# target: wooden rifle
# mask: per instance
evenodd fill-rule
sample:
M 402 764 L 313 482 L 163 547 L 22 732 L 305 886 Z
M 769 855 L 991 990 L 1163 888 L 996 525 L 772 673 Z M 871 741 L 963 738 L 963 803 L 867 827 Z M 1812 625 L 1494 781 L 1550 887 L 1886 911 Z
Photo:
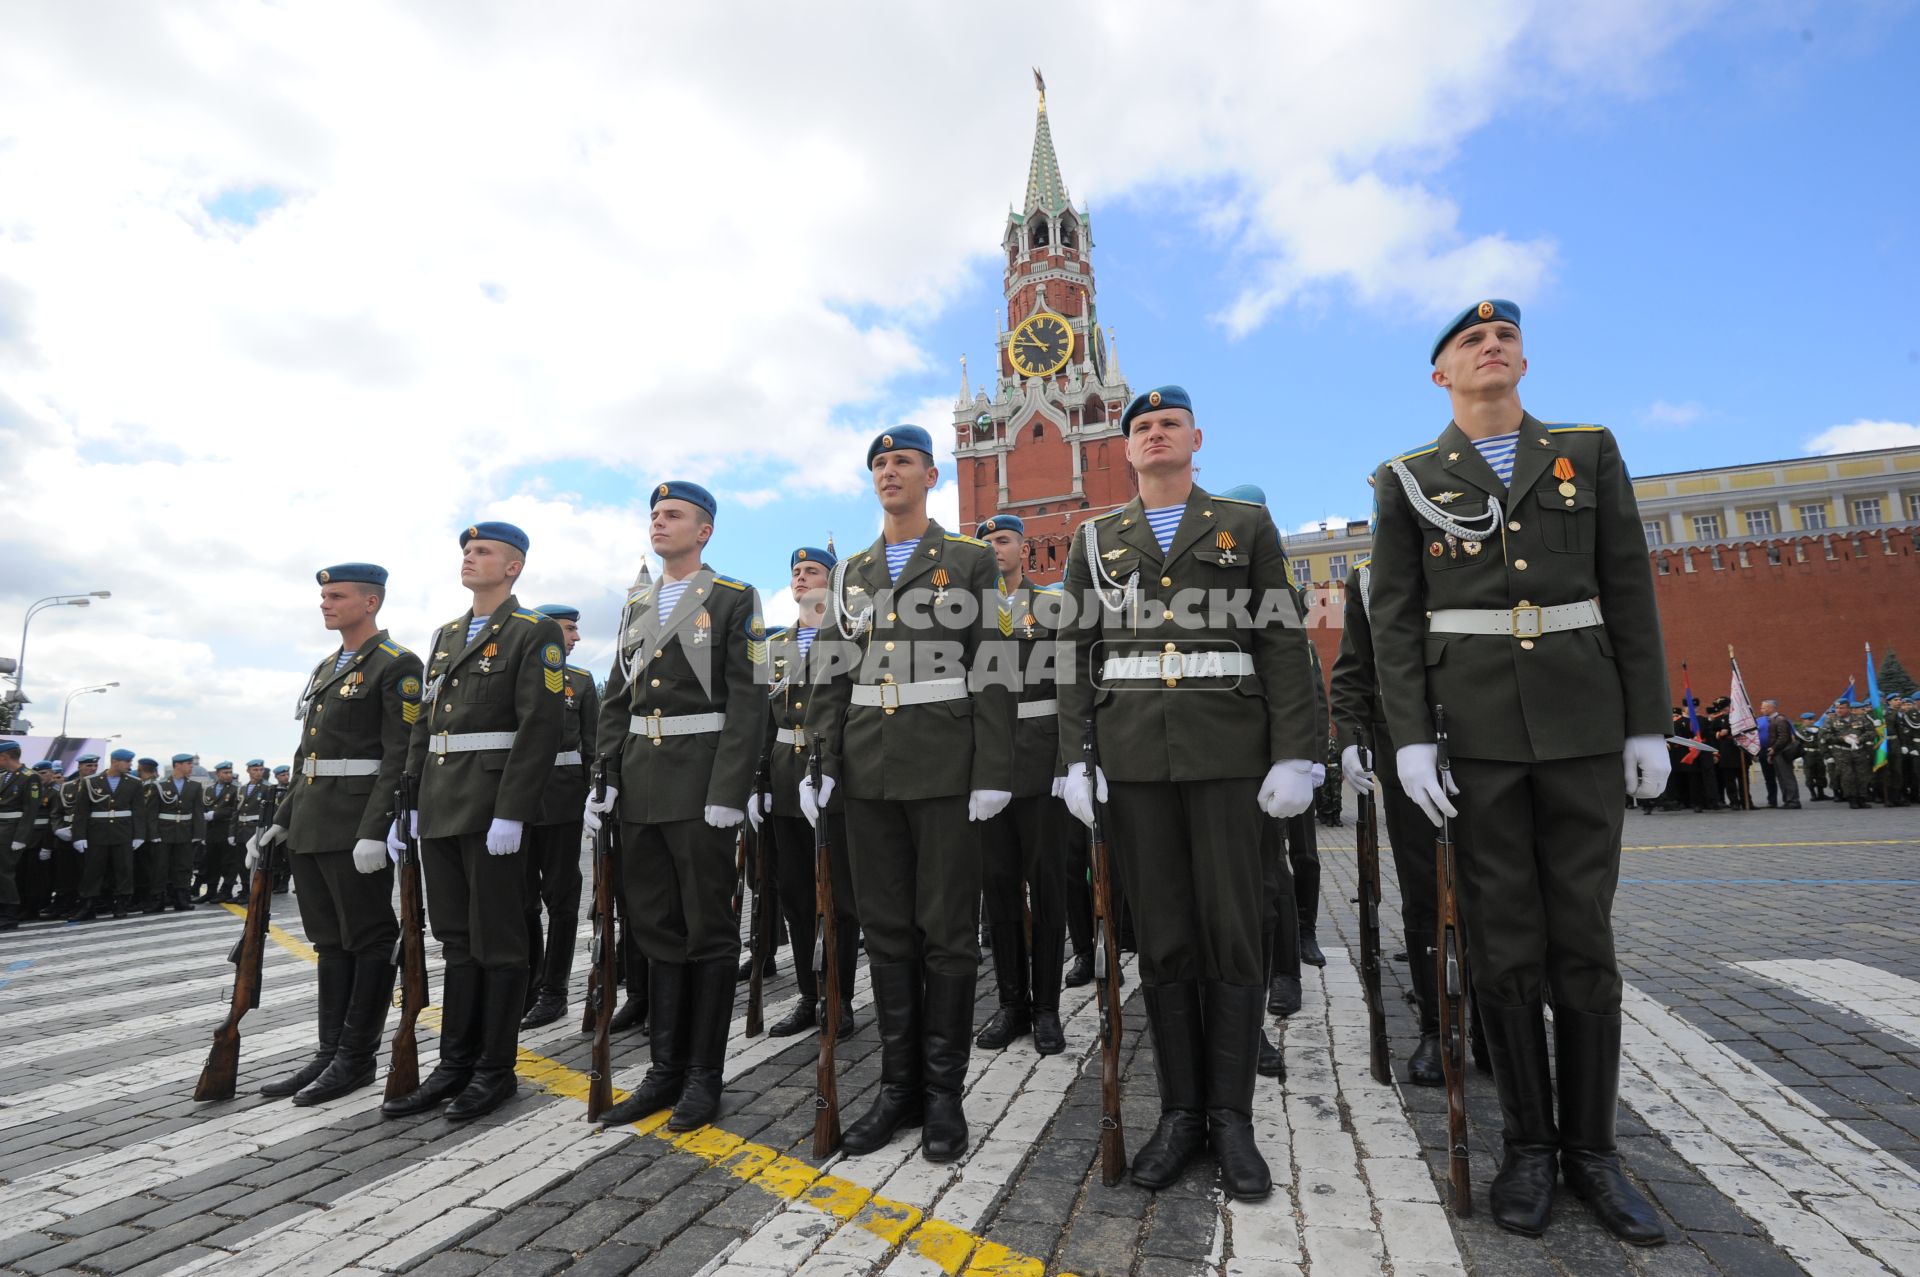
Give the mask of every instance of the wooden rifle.
M 1466 957 L 1456 894 L 1456 854 L 1449 821 L 1443 814 L 1436 849 L 1437 921 L 1436 978 L 1439 995 L 1439 1026 L 1448 1116 L 1449 1176 L 1449 1202 L 1456 1216 L 1467 1217 L 1473 1213 L 1465 1099 L 1465 1035 L 1464 1010 Z M 1443 795 L 1451 773 L 1443 705 L 1434 706 L 1434 717 L 1438 774 Z
M 1102 1064 L 1100 1150 L 1103 1185 L 1114 1186 L 1126 1175 L 1128 1163 L 1121 1106 L 1120 1059 L 1123 1027 L 1120 982 L 1121 977 L 1117 919 L 1112 905 L 1111 858 L 1101 819 L 1096 783 L 1100 774 L 1094 717 L 1089 713 L 1085 727 L 1084 751 L 1092 822 L 1089 833 L 1094 949 L 1099 982 L 1100 1033 Z
M 754 1038 L 764 1032 L 764 966 L 768 956 L 775 914 L 769 903 L 770 879 L 768 824 L 770 814 L 751 813 L 759 816 L 757 823 L 751 821 L 755 883 L 750 935 L 749 959 L 751 966 L 745 1017 L 745 1036 Z M 769 758 L 763 754 L 759 761 L 754 782 L 748 797 L 749 805 L 762 803 L 762 795 L 770 795 Z
M 397 866 L 400 929 L 391 959 L 400 971 L 400 1014 L 391 1046 L 390 1063 L 384 1096 L 394 1100 L 419 1089 L 417 1024 L 420 1013 L 430 1002 L 425 949 L 425 920 L 421 862 L 418 841 L 412 832 L 417 806 L 417 778 L 403 777 L 395 795 L 395 823 L 402 849 Z
M 615 813 L 608 811 L 600 813 L 601 824 L 593 836 L 593 866 L 592 933 L 586 1002 L 587 1027 L 593 1035 L 589 1068 L 588 1121 L 596 1121 L 613 1103 L 610 1025 L 617 997 L 618 979 L 614 884 L 617 841 Z M 592 784 L 596 801 L 605 804 L 607 761 L 603 758 L 594 764 Z
M 841 1022 L 843 975 L 838 964 L 837 926 L 827 812 L 818 809 L 814 826 L 816 937 L 813 961 L 819 989 L 825 1005 L 816 1072 L 815 1119 L 812 1150 L 816 1158 L 824 1158 L 839 1150 L 842 1138 L 834 1054 Z M 815 795 L 820 795 L 822 771 L 818 742 L 813 743 L 808 761 L 808 775 Z
M 214 1032 L 209 1054 L 192 1096 L 198 1102 L 233 1099 L 236 1087 L 241 1021 L 248 1011 L 260 1005 L 265 942 L 268 932 L 273 883 L 274 847 L 260 845 L 251 879 L 242 933 L 227 957 L 236 969 L 226 1017 Z M 277 813 L 283 793 L 282 786 L 271 786 L 267 810 Z
M 1376 1082 L 1387 1086 L 1392 1080 L 1381 978 L 1380 906 L 1381 892 L 1378 810 L 1372 790 L 1362 790 L 1358 796 L 1356 820 L 1356 843 L 1358 854 L 1360 947 L 1362 985 L 1368 1020 L 1370 1074 Z M 1362 769 L 1372 774 L 1373 753 L 1367 728 L 1363 725 L 1356 727 L 1356 738 Z

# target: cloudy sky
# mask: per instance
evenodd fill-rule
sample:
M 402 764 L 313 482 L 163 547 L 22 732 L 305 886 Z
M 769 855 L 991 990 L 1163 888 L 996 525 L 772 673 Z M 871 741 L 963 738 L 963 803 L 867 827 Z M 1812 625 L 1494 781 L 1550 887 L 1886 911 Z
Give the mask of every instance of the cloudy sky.
M 8 520 L 0 634 L 42 594 L 110 588 L 112 600 L 35 619 L 26 681 L 38 730 L 53 731 L 66 690 L 112 678 L 121 688 L 74 702 L 74 733 L 117 734 L 143 752 L 285 758 L 300 680 L 325 649 L 311 572 L 340 559 L 375 559 L 395 573 L 384 621 L 409 646 L 464 607 L 454 535 L 477 517 L 515 520 L 534 541 L 521 599 L 583 606 L 588 663 L 603 671 L 617 600 L 644 552 L 644 493 L 663 477 L 697 478 L 721 496 L 714 566 L 777 590 L 793 543 L 869 540 L 877 519 L 859 462 L 868 438 L 892 423 L 917 420 L 946 440 L 962 354 L 990 363 L 1005 208 L 1022 195 L 1033 129 L 1032 64 L 1046 71 L 1053 133 L 1072 198 L 1092 208 L 1101 309 L 1132 384 L 1186 383 L 1209 429 L 1203 483 L 1262 482 L 1284 527 L 1366 512 L 1366 471 L 1445 423 L 1424 359 L 1436 323 L 1481 294 L 1511 295 L 1526 308 L 1534 411 L 1614 425 L 1641 473 L 1920 438 L 1915 141 L 1920 20 L 1910 3 L 1636 0 L 1320 5 L 589 4 L 253 2 L 110 6 L 10 4 L 0 54 L 0 438 Z

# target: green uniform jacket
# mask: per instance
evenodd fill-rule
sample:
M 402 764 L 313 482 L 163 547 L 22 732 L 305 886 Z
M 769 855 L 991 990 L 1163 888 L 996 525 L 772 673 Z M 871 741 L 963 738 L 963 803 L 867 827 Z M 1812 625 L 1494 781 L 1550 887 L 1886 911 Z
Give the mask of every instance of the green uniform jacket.
M 658 584 L 630 598 L 619 643 L 621 655 L 610 674 L 595 741 L 608 763 L 609 782 L 618 786 L 621 821 L 648 825 L 699 819 L 708 805 L 744 810 L 765 730 L 764 689 L 756 682 L 755 663 L 766 655 L 766 636 L 756 591 L 743 582 L 715 574 L 705 563 L 689 578 L 672 615 L 661 619 L 655 612 Z M 632 719 L 715 713 L 725 716 L 721 731 L 654 738 L 634 733 Z M 624 669 L 633 668 L 632 685 Z
M 56 787 L 57 801 L 54 812 L 54 829 L 67 828 L 70 832 L 78 813 L 81 788 L 86 778 L 74 776 L 58 783 Z
M 315 666 L 300 703 L 301 732 L 294 753 L 288 789 L 271 821 L 287 829 L 289 847 L 298 853 L 343 852 L 362 839 L 384 839 L 393 819 L 396 792 L 407 769 L 409 734 L 423 719 L 422 660 L 381 631 L 364 643 L 344 668 L 337 671 L 338 647 Z M 360 762 L 356 775 L 321 776 L 321 763 Z M 265 781 L 259 786 L 261 802 L 270 787 Z
M 234 781 L 209 780 L 202 785 L 205 807 L 205 820 L 208 838 L 224 843 L 232 831 L 232 822 L 238 808 L 240 784 Z
M 1358 744 L 1357 727 L 1387 723 L 1376 674 L 1367 601 L 1371 588 L 1370 560 L 1363 560 L 1352 568 L 1345 587 L 1342 638 L 1331 678 L 1330 713 L 1340 747 Z
M 566 666 L 562 675 L 563 720 L 561 741 L 553 769 L 541 798 L 538 823 L 544 825 L 564 825 L 582 820 L 590 779 L 590 769 L 597 756 L 594 749 L 600 708 L 598 692 L 591 672 L 578 667 Z M 577 761 L 562 763 L 558 758 L 577 753 Z
M 557 622 L 523 608 L 510 594 L 469 643 L 466 638 L 472 612 L 464 613 L 435 632 L 420 712 L 410 731 L 405 772 L 419 778 L 419 837 L 445 838 L 486 833 L 494 818 L 533 823 L 559 747 L 563 727 L 564 645 Z M 434 743 L 445 736 L 483 733 L 511 736 L 511 747 L 436 753 Z
M 853 799 L 894 801 L 963 796 L 975 790 L 1012 790 L 1013 663 L 1001 628 L 1000 577 L 991 548 L 977 539 L 947 532 L 932 521 L 894 581 L 889 579 L 883 535 L 864 551 L 851 552 L 834 569 L 840 594 L 814 644 L 816 685 L 805 710 L 807 732 L 820 738 L 824 773 Z M 852 704 L 853 686 L 922 681 L 966 677 L 970 695 L 954 700 L 888 707 Z M 839 626 L 837 606 L 857 616 L 871 608 L 867 629 L 849 640 Z M 937 599 L 966 595 L 944 608 Z
M 117 788 L 109 786 L 106 772 L 75 782 L 72 832 L 74 841 L 88 841 L 90 853 L 98 849 L 130 845 L 133 841 L 151 839 L 154 835 L 149 823 L 143 783 L 130 774 L 121 778 Z M 102 818 L 101 812 L 127 812 L 127 817 Z
M 41 784 L 37 775 L 30 770 L 22 768 L 11 772 L 0 773 L 0 838 L 9 847 L 15 843 L 31 845 L 37 841 L 38 831 L 33 827 L 41 809 Z
M 1065 595 L 1062 586 L 1035 586 L 1024 584 L 1009 597 L 1013 642 L 1022 676 L 1015 712 L 1011 793 L 1017 798 L 1050 795 L 1053 777 L 1064 773 L 1059 756 L 1058 684 L 1063 672 L 1072 668 L 1073 648 L 1058 638 Z
M 1141 601 L 1114 611 L 1092 596 L 1096 583 L 1082 531 L 1076 533 L 1069 551 L 1064 590 L 1076 614 L 1061 632 L 1075 647 L 1075 669 L 1061 678 L 1059 737 L 1063 764 L 1081 762 L 1088 715 L 1097 711 L 1101 768 L 1110 780 L 1144 782 L 1263 777 L 1273 763 L 1286 759 L 1315 760 L 1323 754 L 1324 726 L 1316 733 L 1318 678 L 1275 526 L 1265 506 L 1211 495 L 1195 485 L 1167 553 L 1163 556 L 1139 498 L 1093 521 L 1102 587 L 1113 597 L 1109 580 L 1123 586 L 1137 575 Z M 1101 675 L 1106 657 L 1139 655 L 1158 660 L 1163 653 L 1230 650 L 1251 654 L 1254 672 L 1244 677 L 1180 677 L 1173 687 L 1148 678 L 1109 684 Z
M 775 816 L 797 819 L 803 816 L 798 799 L 798 784 L 806 776 L 809 748 L 805 727 L 806 708 L 814 682 L 809 665 L 801 659 L 796 626 L 770 633 L 768 649 L 769 657 L 768 711 L 763 749 L 768 759 L 768 780 Z M 830 813 L 842 811 L 842 796 L 837 786 L 827 806 Z M 815 644 L 834 633 L 830 622 L 815 635 Z M 782 731 L 792 734 L 792 741 L 780 741 L 779 735 Z
M 175 780 L 170 778 L 155 778 L 149 789 L 151 805 L 147 814 L 155 839 L 162 844 L 172 845 L 205 841 L 206 836 L 207 816 L 202 782 L 190 778 L 180 781 L 177 789 Z
M 1512 483 L 1506 488 L 1457 425 L 1450 424 L 1434 445 L 1400 457 L 1425 496 L 1466 527 L 1497 497 L 1504 515 L 1477 555 L 1454 549 L 1437 526 L 1416 512 L 1389 462 L 1374 474 L 1378 510 L 1372 557 L 1372 637 L 1391 736 L 1397 746 L 1433 742 L 1431 707 L 1445 705 L 1452 752 L 1463 757 L 1522 762 L 1619 753 L 1628 735 L 1665 735 L 1670 720 L 1665 661 L 1646 545 L 1630 478 L 1611 433 L 1599 426 L 1548 427 L 1526 414 L 1520 429 Z M 1550 606 L 1598 599 L 1604 626 L 1540 635 L 1528 649 L 1509 635 L 1428 634 L 1427 612 L 1440 609 L 1507 610 L 1522 604 Z M 1562 458 L 1571 465 L 1572 496 L 1563 495 L 1553 468 Z
M 239 783 L 234 833 L 237 843 L 242 844 L 262 827 L 261 821 L 276 814 L 277 805 L 273 801 L 271 780 L 256 782 L 249 780 Z

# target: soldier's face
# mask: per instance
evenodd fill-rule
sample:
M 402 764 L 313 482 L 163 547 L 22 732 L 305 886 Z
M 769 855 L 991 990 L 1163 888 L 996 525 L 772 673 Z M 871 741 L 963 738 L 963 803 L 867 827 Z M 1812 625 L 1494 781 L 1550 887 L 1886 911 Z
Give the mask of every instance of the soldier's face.
M 9 753 L 0 755 L 0 769 L 9 772 L 20 770 L 23 765 L 18 755 Z
M 650 541 L 653 551 L 665 557 L 681 556 L 701 550 L 712 535 L 713 527 L 704 509 L 692 503 L 672 498 L 659 500 L 653 507 L 650 520 Z
M 461 579 L 463 585 L 471 589 L 484 590 L 508 584 L 518 576 L 524 565 L 524 560 L 513 548 L 504 543 L 476 538 L 469 540 L 462 552 Z
M 250 766 L 248 770 L 250 781 L 258 783 L 264 780 L 266 775 L 266 770 L 264 767 Z
M 938 482 L 938 469 L 929 456 L 917 450 L 904 449 L 881 453 L 873 459 L 871 473 L 874 489 L 883 509 L 890 513 L 904 513 L 923 507 L 928 493 Z
M 139 776 L 143 779 L 153 779 L 157 777 L 157 768 L 141 766 L 138 770 Z
M 172 764 L 171 773 L 174 779 L 185 779 L 190 775 L 191 769 L 191 764 L 183 762 Z
M 111 760 L 109 764 L 111 773 L 118 776 L 125 776 L 129 773 L 131 765 L 130 760 Z
M 1484 393 L 1512 390 L 1527 371 L 1520 330 L 1509 321 L 1497 321 L 1475 325 L 1456 335 L 1443 350 L 1432 372 L 1434 384 L 1442 388 L 1466 393 Z
M 994 552 L 996 563 L 1003 577 L 1023 568 L 1023 539 L 1021 534 L 1009 529 L 991 532 L 986 539 Z
M 82 777 L 89 777 L 97 772 L 98 762 L 87 762 L 77 765 L 76 775 Z
M 580 634 L 577 622 L 571 619 L 562 619 L 557 622 L 561 629 L 566 653 L 570 655 L 580 640 Z
M 811 560 L 803 560 L 793 565 L 790 577 L 790 592 L 795 601 L 804 608 L 816 602 L 825 591 L 829 582 L 829 571 L 821 564 Z
M 352 627 L 377 613 L 380 595 L 363 590 L 357 583 L 328 583 L 320 587 L 320 608 L 325 628 L 332 632 Z
M 1166 408 L 1141 414 L 1133 419 L 1126 449 L 1128 460 L 1138 472 L 1169 472 L 1189 468 L 1192 456 L 1201 448 L 1202 434 L 1189 410 L 1176 408 Z

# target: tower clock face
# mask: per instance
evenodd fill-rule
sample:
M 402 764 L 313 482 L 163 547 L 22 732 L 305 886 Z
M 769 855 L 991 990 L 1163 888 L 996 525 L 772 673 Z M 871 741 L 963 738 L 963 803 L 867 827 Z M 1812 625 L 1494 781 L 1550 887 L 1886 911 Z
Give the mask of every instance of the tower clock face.
M 1014 370 L 1023 376 L 1034 377 L 1045 376 L 1055 373 L 1067 363 L 1074 350 L 1074 334 L 1068 321 L 1058 314 L 1043 311 L 1030 316 L 1016 327 L 1010 339 L 1009 358 Z

